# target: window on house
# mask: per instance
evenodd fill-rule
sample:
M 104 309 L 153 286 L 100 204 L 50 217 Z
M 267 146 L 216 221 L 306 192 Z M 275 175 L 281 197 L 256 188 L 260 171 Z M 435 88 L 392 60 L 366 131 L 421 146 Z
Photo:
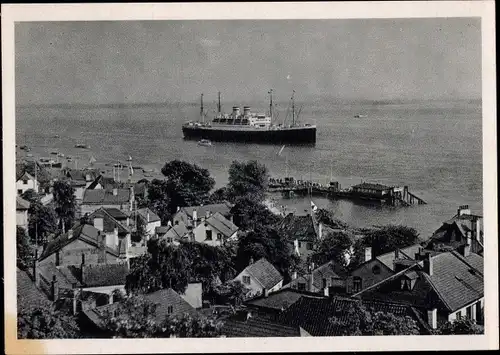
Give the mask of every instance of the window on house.
M 457 320 L 462 318 L 462 315 L 461 311 L 458 311 L 456 314 L 456 318 Z
M 361 291 L 362 285 L 362 279 L 359 277 L 354 277 L 353 280 L 353 292 L 357 292 Z
M 313 248 L 313 244 L 311 243 L 307 243 L 306 247 L 308 251 L 309 250 L 312 250 Z
M 328 279 L 324 278 L 322 280 L 322 287 L 323 289 L 327 287 L 327 280 Z
M 172 307 L 171 305 L 167 307 L 167 313 L 169 314 L 173 313 L 173 305 Z
M 172 237 L 168 237 L 167 240 L 168 243 L 172 243 L 173 242 L 173 238 Z
M 248 276 L 243 276 L 243 283 L 247 285 L 251 284 L 250 283 L 250 277 Z
M 212 232 L 211 230 L 207 230 L 206 233 L 206 239 L 208 240 L 212 240 Z
M 222 238 L 222 234 L 221 233 L 217 233 L 217 240 L 221 240 Z
M 302 282 L 301 282 L 299 283 L 298 284 L 298 290 L 305 291 L 306 289 L 306 284 Z
M 28 181 L 27 180 L 23 180 L 23 185 L 27 185 L 28 183 Z
M 300 248 L 302 247 L 302 243 L 300 242 L 298 242 L 299 249 Z
M 468 319 L 472 319 L 472 306 L 470 306 L 466 308 L 466 316 Z
M 409 280 L 405 278 L 404 277 L 401 281 L 401 290 L 410 290 L 410 280 Z
M 376 275 L 380 274 L 381 271 L 380 266 L 376 265 L 372 268 L 372 270 L 373 274 L 377 274 Z
M 22 189 L 18 189 L 17 192 L 18 194 L 22 194 L 23 192 L 23 190 Z

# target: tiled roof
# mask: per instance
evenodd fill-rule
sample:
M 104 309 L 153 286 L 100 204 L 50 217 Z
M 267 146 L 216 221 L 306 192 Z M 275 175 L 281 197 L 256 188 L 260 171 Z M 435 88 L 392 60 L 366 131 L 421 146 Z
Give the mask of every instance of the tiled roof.
M 386 300 L 408 304 L 418 307 L 425 308 L 435 307 L 452 312 L 478 300 L 484 296 L 483 264 L 482 257 L 473 253 L 465 258 L 456 252 L 445 252 L 432 256 L 433 271 L 431 276 L 424 272 L 421 265 L 417 264 L 390 277 L 360 292 L 353 296 L 365 299 L 373 299 Z M 399 284 L 401 277 L 407 277 L 408 273 L 416 281 L 412 290 L 401 290 Z M 414 278 L 415 274 L 419 277 Z
M 228 238 L 232 236 L 238 229 L 238 227 L 232 222 L 226 218 L 225 218 L 221 213 L 217 212 L 211 216 L 205 222 L 213 227 L 221 233 L 222 233 L 224 237 Z
M 146 223 L 147 221 L 147 215 L 149 211 L 149 223 L 160 221 L 160 217 L 150 209 L 148 208 L 144 208 L 136 210 L 138 214 Z
M 446 252 L 433 257 L 433 273 L 430 279 L 433 286 L 452 312 L 484 296 L 483 258 L 475 254 L 471 254 L 468 258 L 464 258 L 455 252 Z M 466 262 L 470 260 L 473 262 Z
M 27 172 L 26 171 L 15 181 L 24 180 L 34 180 L 34 177 Z
M 185 313 L 196 314 L 196 310 L 175 291 L 170 288 L 143 295 L 145 298 L 151 302 L 157 305 L 156 312 L 156 318 L 157 322 L 163 321 L 167 315 L 172 316 L 179 316 Z M 168 306 L 173 306 L 173 313 L 168 314 Z
M 269 289 L 273 287 L 280 282 L 283 278 L 282 276 L 276 268 L 264 258 L 262 258 L 255 262 L 244 269 L 262 284 L 264 288 Z
M 114 218 L 118 220 L 122 220 L 128 218 L 126 217 L 130 217 L 128 215 L 119 209 L 115 208 L 104 208 L 108 214 L 109 214 Z
M 72 229 L 73 233 L 73 238 L 68 238 L 69 234 L 67 233 L 61 235 L 47 244 L 40 257 L 39 260 L 42 260 L 75 240 L 79 239 L 93 246 L 97 247 L 98 243 L 98 235 L 99 231 L 93 226 L 88 224 L 78 225 Z M 113 255 L 118 256 L 117 251 L 106 246 L 107 252 Z
M 16 210 L 28 210 L 30 206 L 30 203 L 27 201 L 18 196 L 16 196 Z
M 167 229 L 164 235 L 161 236 L 162 239 L 166 239 L 171 238 L 174 240 L 180 240 L 187 237 L 189 230 L 185 224 L 182 221 L 177 224 L 171 227 L 165 227 L 169 229 Z M 156 228 L 158 234 L 163 234 L 162 232 L 164 227 L 162 226 L 161 226 Z
M 363 182 L 363 183 L 356 185 L 353 186 L 353 188 L 359 188 L 375 190 L 381 191 L 389 189 L 391 187 L 384 185 L 380 184 L 376 184 Z
M 39 290 L 29 276 L 23 271 L 17 268 L 16 276 L 17 276 L 16 282 L 17 286 L 17 307 L 19 310 L 24 309 L 34 305 L 49 305 L 50 303 L 44 293 Z
M 127 263 L 117 263 L 115 264 L 92 264 L 86 265 L 83 269 L 83 277 L 82 284 L 88 287 L 113 286 L 114 285 L 125 285 L 126 277 L 129 271 Z
M 103 208 L 99 208 L 99 209 L 89 215 L 89 222 L 93 224 L 95 218 L 103 218 L 103 226 L 104 232 L 113 232 L 116 227 L 119 233 L 130 233 L 129 229 L 117 220 L 109 213 L 107 209 Z
M 279 310 L 286 309 L 303 297 L 325 298 L 323 296 L 310 292 L 300 291 L 295 289 L 289 288 L 283 288 L 275 292 L 269 293 L 267 297 L 263 295 L 261 295 L 246 301 L 245 304 L 249 307 L 255 307 L 259 308 Z
M 297 216 L 292 214 L 288 214 L 278 225 L 277 228 L 291 241 L 297 239 L 300 241 L 314 241 L 318 238 L 314 226 L 313 219 L 310 215 L 302 216 Z
M 338 297 L 330 298 L 314 298 L 304 297 L 287 309 L 278 317 L 278 321 L 290 325 L 299 326 L 313 336 L 335 336 L 341 334 L 341 330 L 338 325 L 335 325 L 330 322 L 330 317 L 341 321 L 348 321 L 349 313 L 347 312 L 352 304 L 355 300 L 347 298 Z M 397 316 L 409 316 L 415 319 L 415 315 L 409 306 L 385 302 L 363 301 L 363 305 L 369 310 L 374 311 L 379 311 L 391 313 Z
M 191 219 L 193 216 L 193 211 L 196 210 L 197 212 L 197 218 L 204 218 L 207 212 L 214 214 L 218 212 L 224 216 L 228 216 L 232 207 L 231 203 L 225 202 L 227 203 L 211 204 L 200 206 L 181 207 L 182 212 L 183 210 Z
M 155 233 L 161 235 L 167 233 L 167 231 L 172 227 L 170 226 L 159 226 L 155 228 Z
M 228 337 L 296 337 L 300 336 L 300 332 L 299 327 L 294 327 L 270 321 L 270 320 L 259 317 L 251 317 L 247 320 L 243 319 L 239 316 L 232 316 L 224 320 L 221 332 Z
M 117 195 L 113 195 L 113 191 L 110 191 L 103 189 L 92 190 L 86 189 L 84 193 L 82 204 L 94 204 L 119 205 L 124 204 L 129 202 L 130 194 L 130 189 L 117 189 Z
M 399 259 L 415 260 L 415 254 L 419 252 L 421 245 L 419 244 L 415 244 L 405 248 L 399 249 Z M 396 258 L 396 251 L 392 251 L 378 256 L 376 258 L 390 269 L 394 271 L 394 261 Z

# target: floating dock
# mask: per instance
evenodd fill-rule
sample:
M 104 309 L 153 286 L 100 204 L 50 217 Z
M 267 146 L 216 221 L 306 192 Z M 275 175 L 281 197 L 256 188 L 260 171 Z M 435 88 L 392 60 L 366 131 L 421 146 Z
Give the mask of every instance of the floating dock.
M 343 190 L 338 182 L 332 182 L 328 185 L 321 184 L 306 180 L 296 180 L 292 177 L 285 178 L 270 178 L 268 186 L 268 192 L 274 193 L 281 192 L 285 198 L 293 198 L 295 195 L 302 196 L 308 195 L 313 196 L 326 197 L 332 199 L 346 199 L 379 203 L 394 206 L 401 206 L 406 207 L 414 205 L 425 205 L 425 201 L 409 191 L 408 186 L 397 187 L 365 182 Z

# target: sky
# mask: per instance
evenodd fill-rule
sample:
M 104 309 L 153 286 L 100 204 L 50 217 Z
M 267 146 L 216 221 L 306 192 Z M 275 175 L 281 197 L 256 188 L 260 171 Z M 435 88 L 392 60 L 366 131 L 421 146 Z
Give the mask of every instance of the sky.
M 16 56 L 16 103 L 20 105 L 41 104 L 80 104 L 190 102 L 198 102 L 200 93 L 215 100 L 219 90 L 226 101 L 267 100 L 269 88 L 274 89 L 277 100 L 288 100 L 293 89 L 301 100 L 328 98 L 342 100 L 415 100 L 477 99 L 481 97 L 481 39 L 480 18 L 435 18 L 428 19 L 271 20 L 149 21 L 65 22 L 28 22 L 16 24 L 15 34 Z

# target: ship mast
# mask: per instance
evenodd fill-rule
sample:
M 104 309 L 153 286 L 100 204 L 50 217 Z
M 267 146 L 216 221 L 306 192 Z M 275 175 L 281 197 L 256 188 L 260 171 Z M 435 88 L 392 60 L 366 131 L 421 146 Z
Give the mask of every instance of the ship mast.
M 292 98 L 292 127 L 295 126 L 295 107 L 294 96 L 295 90 L 293 90 L 292 96 L 291 100 Z
M 204 114 L 203 99 L 203 92 L 201 95 L 201 103 L 200 114 L 203 124 L 204 122 Z
M 218 113 L 220 117 L 221 111 L 221 94 L 222 93 L 218 92 Z
M 270 117 L 272 123 L 273 117 L 273 108 L 272 95 L 273 89 L 269 89 L 271 90 L 268 92 L 270 95 Z

